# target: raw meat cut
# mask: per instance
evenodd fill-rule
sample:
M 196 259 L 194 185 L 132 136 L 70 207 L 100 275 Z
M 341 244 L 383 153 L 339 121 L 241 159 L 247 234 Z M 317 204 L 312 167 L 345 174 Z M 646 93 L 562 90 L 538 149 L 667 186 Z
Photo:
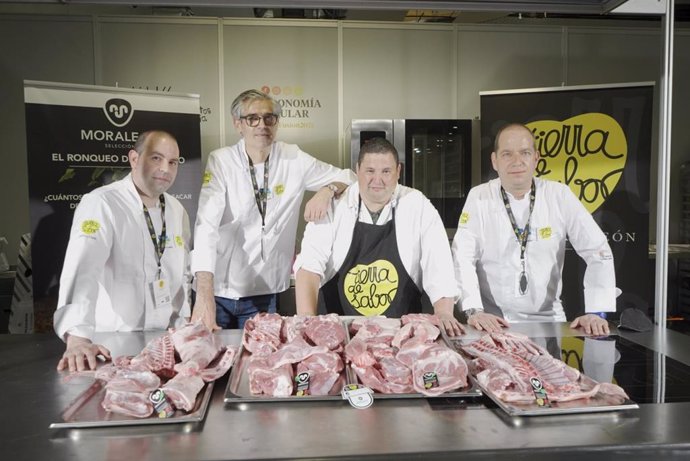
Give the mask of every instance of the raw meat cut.
M 325 346 L 331 350 L 334 350 L 344 344 L 346 337 L 346 332 L 344 327 L 337 314 L 332 314 L 328 315 L 313 317 L 307 320 L 304 332 L 306 336 L 313 344 Z
M 120 413 L 129 416 L 139 418 L 145 418 L 149 416 L 153 413 L 153 407 L 148 398 L 148 395 L 143 393 L 122 391 L 107 390 L 103 399 L 102 406 L 106 411 Z
M 246 370 L 249 381 L 250 392 L 255 395 L 264 394 L 275 397 L 287 397 L 293 394 L 293 382 L 292 367 L 289 363 L 274 369 L 270 366 L 265 358 L 258 356 L 249 359 L 249 363 Z
M 468 369 L 464 359 L 456 352 L 445 346 L 438 344 L 434 344 L 422 353 L 413 364 L 412 370 L 413 386 L 416 391 L 428 396 L 436 396 L 466 386 Z
M 207 367 L 219 353 L 221 348 L 215 336 L 201 321 L 193 323 L 190 323 L 172 332 L 172 341 L 182 363 L 193 362 L 194 366 L 199 370 Z M 175 364 L 175 371 L 179 371 L 180 364 Z
M 162 377 L 169 378 L 174 376 L 175 354 L 175 348 L 172 336 L 168 333 L 150 341 L 142 351 L 136 356 L 131 359 L 131 364 L 135 366 L 142 366 Z
M 255 355 L 268 355 L 277 350 L 281 343 L 281 333 L 283 321 L 281 315 L 261 312 L 254 317 L 246 321 L 244 326 L 242 343 L 245 349 L 251 352 Z
M 467 366 L 463 358 L 440 341 L 440 330 L 434 323 L 438 324 L 438 318 L 427 314 L 411 314 L 403 318 L 404 326 L 399 319 L 376 318 L 356 319 L 350 327 L 351 332 L 357 332 L 345 348 L 345 356 L 361 383 L 377 392 L 401 394 L 418 392 L 428 396 L 434 396 L 467 386 Z
M 534 377 L 538 379 L 551 402 L 563 402 L 590 398 L 600 393 L 613 396 L 612 400 L 628 398 L 620 387 L 610 383 L 597 383 L 591 380 L 583 381 L 579 371 L 554 358 L 543 348 L 532 341 L 526 336 L 516 333 L 500 332 L 485 335 L 480 339 L 461 347 L 463 351 L 474 358 L 470 364 L 470 369 L 476 376 L 478 382 L 498 398 L 506 402 L 529 403 L 536 401 L 531 381 Z
M 121 369 L 109 380 L 105 386 L 107 390 L 120 391 L 139 392 L 143 393 L 150 392 L 156 389 L 160 386 L 160 377 L 149 371 L 142 371 L 125 369 Z
M 308 382 L 308 395 L 329 395 L 335 383 L 339 381 L 344 365 L 341 358 L 337 353 L 330 351 L 326 351 L 313 354 L 298 364 L 296 371 L 296 375 L 303 373 L 308 373 L 309 377 Z M 339 393 L 340 389 L 336 389 L 334 393 Z
M 214 381 L 224 375 L 232 365 L 238 349 L 233 346 L 221 347 L 216 336 L 201 323 L 197 322 L 183 326 L 177 330 L 173 329 L 149 342 L 139 354 L 133 357 L 115 357 L 112 362 L 94 371 L 75 372 L 67 376 L 90 376 L 105 383 L 105 395 L 101 404 L 108 411 L 139 418 L 148 417 L 153 413 L 153 407 L 149 399 L 151 392 L 163 387 L 177 409 L 189 411 L 195 406 L 196 398 L 206 382 Z M 176 353 L 182 361 L 175 364 Z
M 204 380 L 199 376 L 191 376 L 178 374 L 167 382 L 162 388 L 165 393 L 175 408 L 187 411 L 191 411 L 194 407 L 196 401 L 196 397 L 204 386 Z

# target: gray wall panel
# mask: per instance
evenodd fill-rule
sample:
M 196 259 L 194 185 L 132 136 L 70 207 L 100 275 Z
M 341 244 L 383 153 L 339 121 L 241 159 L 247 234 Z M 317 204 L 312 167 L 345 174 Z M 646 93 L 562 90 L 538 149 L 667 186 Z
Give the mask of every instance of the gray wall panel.
M 101 85 L 143 89 L 166 92 L 199 94 L 204 117 L 201 122 L 202 158 L 204 164 L 207 152 L 219 146 L 220 107 L 219 102 L 217 21 L 198 21 L 175 22 L 117 19 L 106 19 L 98 23 L 99 48 Z
M 0 236 L 6 236 L 9 243 L 6 253 L 10 264 L 15 264 L 21 235 L 30 231 L 28 198 L 26 143 L 23 80 L 38 80 L 75 83 L 94 84 L 94 61 L 92 24 L 90 19 L 57 17 L 43 18 L 0 16 L 0 99 L 2 106 L 0 113 L 0 138 L 2 142 L 2 160 L 3 166 L 0 170 L 0 194 L 3 198 L 0 202 Z
M 452 96 L 455 90 L 452 28 L 438 30 L 410 27 L 404 29 L 392 28 L 379 28 L 375 23 L 367 27 L 345 28 L 343 34 L 344 125 L 348 125 L 352 119 L 381 118 L 451 118 L 455 116 Z

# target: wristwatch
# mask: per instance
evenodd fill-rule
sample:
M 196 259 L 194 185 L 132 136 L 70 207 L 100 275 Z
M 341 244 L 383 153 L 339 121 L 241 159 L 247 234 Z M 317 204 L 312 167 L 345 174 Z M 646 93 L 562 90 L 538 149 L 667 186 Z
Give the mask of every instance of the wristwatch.
M 336 185 L 331 183 L 331 184 L 326 185 L 327 188 L 333 192 L 333 197 L 337 197 L 338 195 L 339 190 L 337 186 Z
M 484 311 L 484 309 L 480 308 L 471 308 L 464 310 L 467 320 L 468 319 L 473 315 L 477 313 L 483 313 Z

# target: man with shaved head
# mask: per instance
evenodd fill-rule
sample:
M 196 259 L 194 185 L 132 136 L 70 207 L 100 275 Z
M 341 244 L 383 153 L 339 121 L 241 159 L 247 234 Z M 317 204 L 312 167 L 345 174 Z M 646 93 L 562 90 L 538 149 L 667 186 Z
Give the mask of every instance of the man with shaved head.
M 66 350 L 58 365 L 58 371 L 67 368 L 71 371 L 95 368 L 98 354 L 109 359 L 110 353 L 104 346 L 92 343 L 93 333 L 104 331 L 134 331 L 160 329 L 177 326 L 190 316 L 189 296 L 190 278 L 188 267 L 190 230 L 188 215 L 179 201 L 166 192 L 175 180 L 180 160 L 179 144 L 171 134 L 163 131 L 148 131 L 140 134 L 134 146 L 128 153 L 131 173 L 123 179 L 96 189 L 83 196 L 75 212 L 60 282 L 58 307 L 54 315 L 54 328 L 59 337 L 66 342 Z
M 572 320 L 571 328 L 581 328 L 586 334 L 603 335 L 610 334 L 605 314 L 616 310 L 616 293 L 613 257 L 605 235 L 584 206 L 565 184 L 534 177 L 539 157 L 533 134 L 525 125 L 509 124 L 497 132 L 491 162 L 499 177 L 471 189 L 461 215 L 452 247 L 462 306 L 471 327 L 490 332 L 498 331 L 514 322 L 542 322 L 566 320 L 561 298 L 562 274 L 567 237 L 573 248 L 587 264 L 583 282 L 584 288 L 585 314 Z

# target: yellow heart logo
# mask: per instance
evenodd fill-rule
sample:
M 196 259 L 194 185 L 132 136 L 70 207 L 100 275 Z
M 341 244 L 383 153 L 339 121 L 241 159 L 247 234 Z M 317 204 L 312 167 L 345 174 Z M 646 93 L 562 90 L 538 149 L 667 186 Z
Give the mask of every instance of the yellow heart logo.
M 573 117 L 562 122 L 550 120 L 535 121 L 525 125 L 534 133 L 537 149 L 541 155 L 536 170 L 536 176 L 567 184 L 590 213 L 599 208 L 614 190 L 620 179 L 627 160 L 627 141 L 623 130 L 616 120 L 608 115 L 600 113 L 587 113 Z
M 345 275 L 343 288 L 346 299 L 356 311 L 365 316 L 382 315 L 390 306 L 397 293 L 399 281 L 397 271 L 390 261 L 379 259 L 368 265 L 360 264 L 350 269 Z

